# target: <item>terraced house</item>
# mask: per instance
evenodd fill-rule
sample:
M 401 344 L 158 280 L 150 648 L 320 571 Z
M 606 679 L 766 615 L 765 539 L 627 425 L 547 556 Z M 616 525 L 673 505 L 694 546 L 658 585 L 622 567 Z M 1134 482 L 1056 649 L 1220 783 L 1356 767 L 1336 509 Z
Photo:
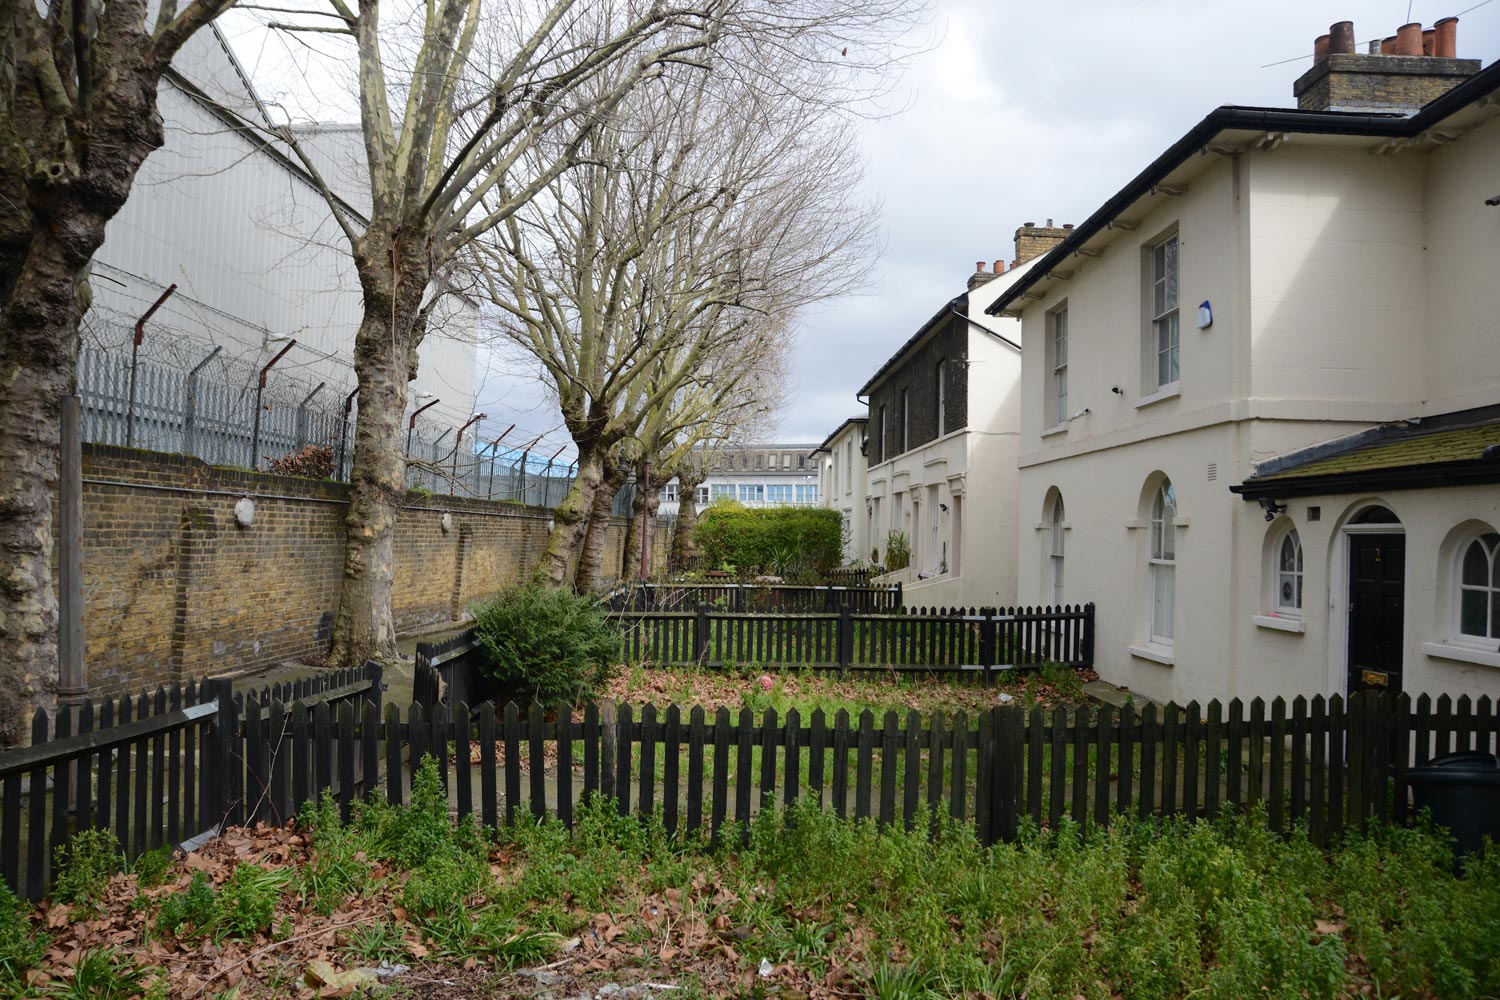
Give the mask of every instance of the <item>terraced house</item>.
M 1353 25 L 1340 22 L 1315 44 L 1315 64 L 1295 83 L 1296 109 L 1220 107 L 1183 136 L 997 298 L 988 312 L 1021 319 L 1023 351 L 1019 459 L 1019 598 L 1024 603 L 1097 602 L 1097 668 L 1106 679 L 1159 699 L 1351 692 L 1369 687 L 1412 692 L 1500 695 L 1500 256 L 1500 66 L 1456 58 L 1456 18 L 1429 28 L 1407 24 L 1377 52 L 1355 52 Z

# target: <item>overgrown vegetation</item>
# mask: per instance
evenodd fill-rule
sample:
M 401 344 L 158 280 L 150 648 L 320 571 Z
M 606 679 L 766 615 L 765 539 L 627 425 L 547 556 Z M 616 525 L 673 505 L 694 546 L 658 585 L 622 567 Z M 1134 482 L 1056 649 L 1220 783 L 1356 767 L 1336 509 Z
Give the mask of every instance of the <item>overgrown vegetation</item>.
M 314 444 L 309 444 L 298 450 L 268 461 L 269 471 L 277 475 L 319 479 L 324 479 L 332 476 L 335 470 L 335 456 L 331 449 L 325 446 Z
M 86 917 L 96 913 L 112 875 L 119 870 L 123 859 L 118 840 L 109 830 L 89 829 L 78 833 L 67 842 L 59 845 L 55 852 L 56 875 L 53 886 L 53 898 L 57 901 L 72 906 L 77 916 Z
M 619 630 L 608 621 L 606 611 L 596 598 L 534 583 L 509 588 L 489 601 L 472 606 L 475 633 L 485 653 L 485 673 L 500 686 L 499 697 L 523 702 L 533 699 L 549 707 L 564 704 L 579 704 L 598 693 L 619 650 Z
M 772 573 L 790 582 L 815 582 L 841 562 L 843 521 L 839 511 L 817 507 L 779 507 L 748 509 L 737 503 L 720 501 L 713 504 L 700 518 L 694 537 L 702 565 L 710 569 L 732 568 L 740 574 Z
M 887 534 L 885 557 L 885 567 L 887 571 L 894 571 L 906 568 L 910 565 L 910 546 L 906 534 L 900 531 L 891 531 Z
M 1025 831 L 1018 842 L 985 848 L 967 825 L 921 816 L 911 832 L 840 820 L 810 803 L 759 813 L 744 837 L 726 836 L 718 849 L 668 836 L 660 817 L 621 817 L 611 802 L 596 798 L 580 805 L 571 833 L 553 820 L 519 823 L 493 843 L 473 823 L 450 820 L 437 767 L 428 757 L 416 777 L 410 806 L 364 805 L 344 824 L 331 797 L 304 811 L 296 831 L 237 832 L 203 864 L 234 869 L 216 894 L 203 870 L 176 872 L 174 890 L 140 898 L 156 909 L 152 952 L 170 968 L 211 961 L 199 937 L 240 943 L 241 953 L 271 946 L 289 925 L 336 943 L 334 955 L 350 966 L 427 958 L 455 971 L 474 960 L 498 970 L 544 963 L 567 982 L 550 984 L 556 995 L 577 994 L 591 982 L 639 979 L 680 984 L 675 996 L 1025 997 L 1029 1000 L 1167 1000 L 1171 998 L 1323 1000 L 1353 996 L 1480 998 L 1500 994 L 1500 851 L 1492 847 L 1456 878 L 1447 838 L 1439 831 L 1381 828 L 1325 852 L 1302 835 L 1277 837 L 1256 813 L 1210 823 L 1121 821 L 1110 830 Z M 110 952 L 140 926 L 131 912 L 70 927 L 92 983 L 132 985 L 129 992 L 76 992 L 82 976 L 44 976 L 28 995 L 128 996 L 147 988 L 167 996 L 166 978 L 142 962 L 145 951 Z M 0 994 L 43 960 L 45 940 L 29 926 L 25 907 L 0 890 L 0 978 Z M 301 973 L 303 934 L 244 971 L 239 997 L 270 996 Z M 542 987 L 527 977 L 494 981 L 495 995 L 524 995 Z M 338 938 L 317 933 L 328 914 L 338 914 Z

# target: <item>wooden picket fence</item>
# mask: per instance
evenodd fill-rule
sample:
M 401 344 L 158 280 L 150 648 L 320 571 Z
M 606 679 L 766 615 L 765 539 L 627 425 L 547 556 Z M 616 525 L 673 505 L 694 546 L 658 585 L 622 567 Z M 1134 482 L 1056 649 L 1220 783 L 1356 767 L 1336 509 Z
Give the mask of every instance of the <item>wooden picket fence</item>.
M 0 878 L 23 898 L 40 899 L 51 879 L 55 850 L 77 829 L 111 829 L 129 858 L 159 847 L 180 844 L 217 828 L 242 793 L 233 790 L 234 762 L 246 756 L 236 721 L 247 704 L 335 705 L 358 700 L 380 705 L 382 668 L 373 663 L 357 669 L 329 672 L 237 694 L 228 680 L 198 680 L 58 712 L 53 718 L 40 710 L 34 714 L 30 747 L 0 752 Z
M 846 609 L 857 612 L 895 612 L 903 608 L 903 589 L 901 584 L 875 586 L 865 581 L 827 585 L 750 584 L 732 583 L 693 583 L 677 584 L 635 583 L 622 586 L 606 598 L 606 606 L 617 612 L 682 611 L 702 608 L 732 613 L 777 612 L 792 614 L 833 613 Z
M 1122 816 L 1211 818 L 1232 811 L 1263 807 L 1270 827 L 1283 834 L 1303 825 L 1318 844 L 1333 843 L 1348 830 L 1408 821 L 1408 770 L 1443 752 L 1496 749 L 1500 723 L 1492 701 L 1380 695 L 1168 706 L 1030 709 L 1004 705 L 975 715 L 812 714 L 643 707 L 591 703 L 571 713 L 493 705 L 398 709 L 364 697 L 291 703 L 252 695 L 237 701 L 218 690 L 213 711 L 200 684 L 197 715 L 183 720 L 167 712 L 149 738 L 196 729 L 196 768 L 161 785 L 161 756 L 137 750 L 134 765 L 120 763 L 120 785 L 137 788 L 126 807 L 145 809 L 140 774 L 148 767 L 180 832 L 221 823 L 281 822 L 330 789 L 346 816 L 359 798 L 380 790 L 388 801 L 404 802 L 424 756 L 437 760 L 451 807 L 492 827 L 551 816 L 570 826 L 581 801 L 603 795 L 622 814 L 660 814 L 669 833 L 739 838 L 756 812 L 806 799 L 845 817 L 913 828 L 923 814 L 971 824 L 985 843 L 1014 838 L 1024 824 L 1056 830 L 1068 820 L 1084 832 Z M 35 899 L 49 877 L 46 854 L 73 829 L 112 825 L 82 794 L 73 813 L 61 795 L 49 801 L 34 795 L 46 766 L 65 788 L 70 764 L 88 776 L 91 760 L 110 773 L 107 751 L 142 738 L 137 722 L 94 733 L 87 749 L 59 738 L 44 765 L 34 748 L 0 755 L 7 852 L 12 852 L 21 815 L 33 826 L 25 879 L 17 886 L 14 862 L 3 869 L 7 880 Z M 133 852 L 172 840 L 171 825 L 115 822 Z M 13 777 L 29 771 L 35 779 L 29 804 L 13 786 Z
M 833 614 L 750 614 L 714 612 L 702 607 L 691 611 L 622 612 L 615 615 L 623 631 L 622 656 L 628 662 L 661 665 L 702 665 L 712 667 L 791 666 L 825 670 L 866 670 L 910 672 L 965 673 L 988 678 L 995 672 L 1053 664 L 1091 668 L 1094 654 L 1094 604 L 1051 607 L 985 608 L 909 608 L 888 613 L 857 613 L 847 608 Z

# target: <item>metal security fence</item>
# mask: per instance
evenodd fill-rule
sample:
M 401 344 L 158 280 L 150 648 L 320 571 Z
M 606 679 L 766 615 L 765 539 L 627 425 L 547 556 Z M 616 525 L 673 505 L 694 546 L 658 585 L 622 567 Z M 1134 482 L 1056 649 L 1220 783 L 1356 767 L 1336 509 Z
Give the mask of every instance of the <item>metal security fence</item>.
M 356 411 L 347 387 L 284 378 L 262 389 L 256 373 L 238 370 L 232 362 L 214 364 L 219 352 L 204 350 L 204 359 L 191 369 L 133 358 L 125 351 L 85 347 L 79 355 L 78 378 L 85 441 L 191 455 L 211 464 L 265 470 L 273 460 L 312 445 L 327 448 L 334 458 L 333 480 L 348 481 L 353 457 Z M 501 449 L 419 416 L 406 442 L 408 488 L 436 493 L 554 508 L 562 501 L 573 484 L 573 465 L 554 452 L 549 455 L 523 448 Z M 628 514 L 631 495 L 627 487 L 616 498 L 614 514 Z

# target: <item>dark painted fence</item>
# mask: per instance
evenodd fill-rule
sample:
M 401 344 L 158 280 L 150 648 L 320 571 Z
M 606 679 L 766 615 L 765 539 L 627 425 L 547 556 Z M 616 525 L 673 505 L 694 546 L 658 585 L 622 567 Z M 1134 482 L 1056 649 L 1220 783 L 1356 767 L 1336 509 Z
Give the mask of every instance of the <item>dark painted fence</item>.
M 252 751 L 256 740 L 246 742 L 240 719 L 260 717 L 256 705 L 295 704 L 310 709 L 358 700 L 380 705 L 381 667 L 373 663 L 356 670 L 334 671 L 245 693 L 234 693 L 230 680 L 195 681 L 64 711 L 51 718 L 39 710 L 33 717 L 32 746 L 0 752 L 0 877 L 20 896 L 39 900 L 50 882 L 55 849 L 75 831 L 88 828 L 113 830 L 128 858 L 198 837 L 224 821 L 240 822 L 243 799 L 261 765 Z
M 1303 825 L 1319 845 L 1371 824 L 1408 820 L 1408 768 L 1453 749 L 1496 750 L 1500 720 L 1490 699 L 1394 698 L 1370 692 L 1345 698 L 1133 708 L 1030 709 L 1007 705 L 969 715 L 813 714 L 642 707 L 589 704 L 574 713 L 485 705 L 433 713 L 413 704 L 404 720 L 396 705 L 381 713 L 371 697 L 289 704 L 249 697 L 184 720 L 166 712 L 159 723 L 182 733 L 195 726 L 197 755 L 180 788 L 197 788 L 198 823 L 280 821 L 330 788 L 347 816 L 356 798 L 380 789 L 389 801 L 403 802 L 424 754 L 437 758 L 451 807 L 492 827 L 551 814 L 570 826 L 580 801 L 597 792 L 624 814 L 660 812 L 669 832 L 738 837 L 756 811 L 807 799 L 842 816 L 913 827 L 923 813 L 972 824 L 985 842 L 1013 838 L 1025 823 L 1056 830 L 1067 819 L 1086 831 L 1124 816 L 1209 818 L 1257 806 L 1278 833 Z M 51 828 L 44 808 L 32 843 L 59 843 L 69 829 L 110 823 L 81 800 L 74 815 L 53 799 Z M 143 737 L 118 723 L 84 751 L 71 746 L 58 769 Z M 33 765 L 13 751 L 0 758 L 10 845 L 19 821 L 10 779 Z M 45 854 L 30 849 L 25 886 L 30 895 L 46 884 Z M 121 784 L 140 788 L 139 767 L 160 768 L 150 751 L 119 771 Z M 132 849 L 162 841 L 158 824 L 137 823 Z M 169 814 L 192 817 L 194 802 L 173 800 L 173 781 L 165 799 Z M 137 793 L 121 808 L 156 809 L 155 800 Z
M 871 586 L 867 583 L 812 586 L 768 584 L 711 583 L 695 584 L 647 584 L 630 584 L 610 594 L 605 601 L 610 610 L 619 612 L 680 611 L 703 608 L 725 612 L 835 613 L 846 609 L 858 612 L 896 612 L 903 607 L 902 585 Z
M 1408 820 L 1407 770 L 1439 754 L 1461 749 L 1496 750 L 1500 722 L 1491 699 L 1395 698 L 1368 691 L 1352 697 L 1149 706 L 1140 709 L 997 707 L 974 717 L 907 714 L 789 713 L 668 708 L 588 705 L 578 712 L 522 711 L 513 704 L 430 714 L 415 706 L 404 724 L 392 708 L 377 728 L 370 719 L 353 733 L 373 760 L 377 741 L 385 740 L 387 795 L 395 799 L 423 753 L 443 747 L 450 800 L 461 815 L 477 815 L 486 826 L 552 813 L 569 825 L 580 798 L 596 791 L 613 799 L 621 814 L 661 812 L 668 831 L 720 835 L 761 809 L 809 798 L 843 816 L 913 826 L 921 809 L 973 823 L 986 842 L 1015 837 L 1023 822 L 1055 830 L 1066 818 L 1086 830 L 1123 816 L 1208 818 L 1263 805 L 1270 828 L 1282 833 L 1304 824 L 1318 844 L 1327 844 L 1352 829 Z
M 623 632 L 622 656 L 628 662 L 647 662 L 659 665 L 699 664 L 712 667 L 793 666 L 821 669 L 965 673 L 987 677 L 997 671 L 1031 668 L 1050 663 L 1078 667 L 1093 666 L 1094 606 L 1090 604 L 1055 607 L 995 608 L 910 608 L 891 613 L 856 613 L 847 609 L 835 614 L 727 614 L 706 610 L 618 614 Z

